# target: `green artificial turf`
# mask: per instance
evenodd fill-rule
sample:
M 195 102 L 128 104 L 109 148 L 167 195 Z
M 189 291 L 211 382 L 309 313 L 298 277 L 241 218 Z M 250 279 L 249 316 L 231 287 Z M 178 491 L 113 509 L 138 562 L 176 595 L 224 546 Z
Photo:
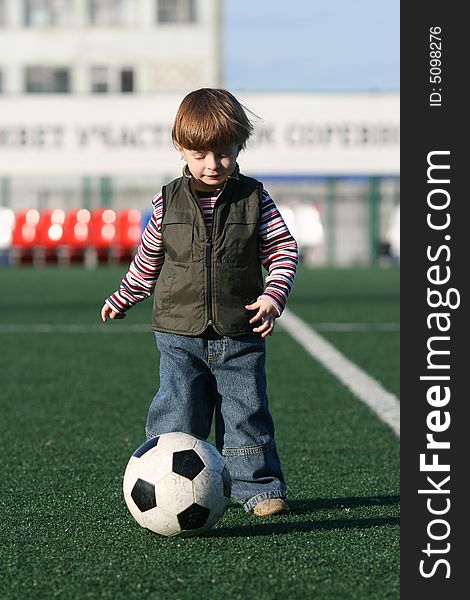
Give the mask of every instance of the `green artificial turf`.
M 1 398 L 0 442 L 2 461 L 0 527 L 3 535 L 0 551 L 0 599 L 98 599 L 260 599 L 376 600 L 399 599 L 399 442 L 394 433 L 280 328 L 268 341 L 268 391 L 289 493 L 292 514 L 262 519 L 247 514 L 237 505 L 230 506 L 220 521 L 203 537 L 165 539 L 140 528 L 128 512 L 121 491 L 123 473 L 131 453 L 144 439 L 144 426 L 148 405 L 158 386 L 158 357 L 151 332 L 119 332 L 120 325 L 149 322 L 150 300 L 133 309 L 125 321 L 104 324 L 97 329 L 84 327 L 98 324 L 102 301 L 116 286 L 124 268 L 112 267 L 89 271 L 79 268 L 34 270 L 26 268 L 0 270 L 0 343 Z M 398 320 L 396 270 L 301 270 L 289 307 L 308 322 L 389 322 Z M 390 331 L 363 335 L 359 344 L 351 333 L 323 334 L 351 358 L 397 393 L 397 342 L 390 342 Z M 15 333 L 5 325 L 41 324 L 82 324 L 77 333 L 45 333 L 18 328 Z
M 400 283 L 400 272 L 398 268 L 345 268 L 341 269 L 301 269 L 295 282 L 288 304 L 289 308 L 314 328 L 318 326 L 319 332 L 349 358 L 381 383 L 387 389 L 399 397 L 400 363 L 399 303 Z M 364 326 L 358 330 L 335 331 L 327 328 L 329 323 L 338 324 L 355 324 Z

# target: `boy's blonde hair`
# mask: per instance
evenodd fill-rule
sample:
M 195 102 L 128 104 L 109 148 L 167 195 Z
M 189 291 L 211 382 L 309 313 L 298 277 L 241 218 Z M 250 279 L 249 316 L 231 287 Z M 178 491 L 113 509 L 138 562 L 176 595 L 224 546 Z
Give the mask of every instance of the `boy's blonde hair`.
M 181 103 L 177 112 L 172 130 L 172 136 L 175 146 L 189 150 L 214 150 L 237 144 L 240 149 L 244 148 L 248 139 L 253 131 L 253 126 L 246 113 L 249 112 L 231 93 L 224 89 L 213 88 L 203 88 L 187 94 Z

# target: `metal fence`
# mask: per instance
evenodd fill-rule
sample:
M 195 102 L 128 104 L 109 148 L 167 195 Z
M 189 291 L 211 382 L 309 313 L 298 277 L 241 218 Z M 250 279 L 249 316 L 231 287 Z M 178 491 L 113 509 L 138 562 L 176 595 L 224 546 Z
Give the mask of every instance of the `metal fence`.
M 399 222 L 400 188 L 398 176 L 344 177 L 337 176 L 317 177 L 264 177 L 260 176 L 300 245 L 302 260 L 310 266 L 388 265 L 399 261 Z M 81 207 L 90 210 L 107 207 L 117 210 L 136 208 L 144 214 L 151 210 L 151 200 L 164 183 L 174 178 L 174 173 L 167 176 L 155 178 L 108 177 L 30 178 L 0 178 L 0 205 L 18 211 L 33 208 L 42 211 L 58 208 L 66 211 Z

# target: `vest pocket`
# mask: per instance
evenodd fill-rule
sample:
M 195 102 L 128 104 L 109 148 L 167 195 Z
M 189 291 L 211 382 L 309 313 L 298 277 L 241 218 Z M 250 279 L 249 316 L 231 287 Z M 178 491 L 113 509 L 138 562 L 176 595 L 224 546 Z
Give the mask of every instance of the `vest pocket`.
M 188 262 L 193 260 L 192 252 L 194 231 L 193 230 L 193 219 L 191 214 L 186 212 L 177 212 L 175 211 L 164 218 L 162 226 L 162 236 L 166 252 L 166 257 L 173 261 L 184 262 Z
M 173 265 L 164 264 L 164 265 L 158 279 L 155 294 L 155 309 L 157 314 L 168 314 L 171 310 L 171 291 L 176 273 Z
M 173 318 L 180 319 L 183 317 L 192 320 L 194 306 L 204 300 L 203 290 L 197 284 L 198 278 L 195 278 L 192 263 L 177 263 L 171 265 L 169 276 L 165 283 L 164 313 L 172 313 Z
M 226 231 L 225 235 L 226 239 L 223 249 L 224 260 L 234 266 L 240 267 L 245 266 L 258 257 L 259 252 L 258 229 L 258 223 L 236 223 L 232 222 L 226 224 Z

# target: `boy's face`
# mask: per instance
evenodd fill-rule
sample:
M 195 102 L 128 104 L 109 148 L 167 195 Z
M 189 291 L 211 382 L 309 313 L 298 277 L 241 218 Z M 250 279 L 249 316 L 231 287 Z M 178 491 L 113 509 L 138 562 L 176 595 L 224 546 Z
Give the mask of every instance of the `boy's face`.
M 190 172 L 193 177 L 193 184 L 195 189 L 199 191 L 208 191 L 215 190 L 223 185 L 225 181 L 233 172 L 236 166 L 236 161 L 239 151 L 239 147 L 236 143 L 229 146 L 212 151 L 205 150 L 201 151 L 189 150 L 181 148 L 180 150 L 184 159 L 187 163 Z

